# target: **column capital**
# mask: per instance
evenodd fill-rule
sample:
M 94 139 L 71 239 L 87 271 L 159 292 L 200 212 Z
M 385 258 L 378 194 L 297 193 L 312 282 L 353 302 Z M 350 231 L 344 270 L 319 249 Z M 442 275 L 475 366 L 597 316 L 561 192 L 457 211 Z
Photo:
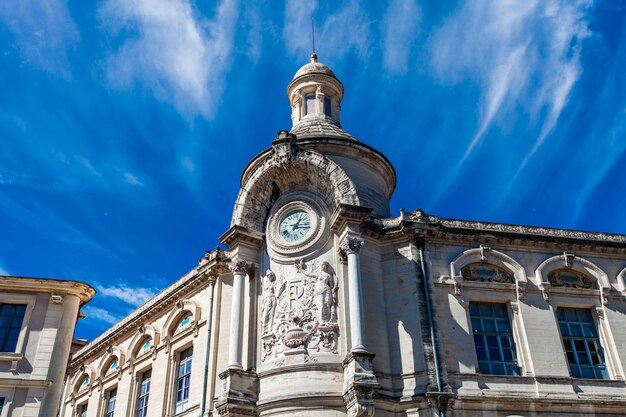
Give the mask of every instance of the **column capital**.
M 343 241 L 340 246 L 340 250 L 348 254 L 355 254 L 359 252 L 365 241 L 361 238 L 356 236 L 347 236 Z
M 239 258 L 233 258 L 230 264 L 229 265 L 229 269 L 235 274 L 245 274 L 249 269 L 249 265 L 246 261 L 242 260 Z

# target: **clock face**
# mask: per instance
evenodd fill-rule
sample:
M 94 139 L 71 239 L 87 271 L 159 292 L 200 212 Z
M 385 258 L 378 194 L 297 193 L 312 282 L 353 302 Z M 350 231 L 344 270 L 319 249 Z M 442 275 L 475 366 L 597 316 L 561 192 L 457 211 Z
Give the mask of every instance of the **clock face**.
M 280 221 L 279 230 L 280 234 L 285 241 L 290 242 L 296 242 L 301 240 L 308 236 L 312 229 L 311 218 L 308 212 L 299 209 L 290 212 Z

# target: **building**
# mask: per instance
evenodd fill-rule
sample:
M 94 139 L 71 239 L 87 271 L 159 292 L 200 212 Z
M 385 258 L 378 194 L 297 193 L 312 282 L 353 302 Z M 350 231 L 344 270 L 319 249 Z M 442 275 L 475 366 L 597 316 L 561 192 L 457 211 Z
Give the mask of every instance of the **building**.
M 62 399 L 64 379 L 69 358 L 74 328 L 79 315 L 79 308 L 93 297 L 95 290 L 82 282 L 51 279 L 27 278 L 8 276 L 0 276 L 0 417 L 55 417 Z
M 310 62 L 298 70 L 287 89 L 294 124 L 290 132 L 281 130 L 269 148 L 258 154 L 244 169 L 230 227 L 219 239 L 227 249 L 208 252 L 187 274 L 76 353 L 71 362 L 62 409 L 62 417 L 255 416 L 438 416 L 623 416 L 626 412 L 625 362 L 626 358 L 626 236 L 439 218 L 420 210 L 391 215 L 389 201 L 396 184 L 396 173 L 386 157 L 340 128 L 340 112 L 344 88 L 333 72 L 312 54 Z

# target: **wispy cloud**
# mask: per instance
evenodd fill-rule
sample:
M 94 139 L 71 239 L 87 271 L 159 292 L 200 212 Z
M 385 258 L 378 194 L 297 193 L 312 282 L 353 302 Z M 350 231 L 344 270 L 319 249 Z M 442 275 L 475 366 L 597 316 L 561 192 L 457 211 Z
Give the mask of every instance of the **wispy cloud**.
M 156 295 L 158 290 L 153 288 L 137 287 L 132 287 L 123 282 L 119 284 L 110 286 L 95 285 L 100 295 L 122 301 L 134 307 L 137 307 L 144 303 Z
M 370 48 L 370 31 L 371 21 L 362 5 L 357 0 L 352 0 L 344 5 L 335 12 L 325 15 L 321 29 L 316 29 L 316 48 L 321 60 L 325 62 L 345 56 L 348 52 L 355 52 L 359 58 L 363 59 L 368 55 Z M 316 1 L 304 2 L 297 0 L 289 0 L 286 4 L 284 16 L 285 26 L 283 30 L 283 39 L 288 50 L 295 54 L 305 55 L 311 52 L 311 17 L 313 17 L 318 5 Z
M 124 172 L 123 176 L 126 182 L 132 185 L 144 186 L 144 184 L 140 181 L 137 178 L 133 173 L 129 172 Z
M 477 81 L 482 88 L 481 115 L 476 132 L 466 147 L 461 164 L 480 143 L 501 114 L 518 106 L 527 110 L 541 124 L 540 132 L 522 165 L 526 163 L 543 143 L 554 128 L 573 88 L 581 73 L 580 51 L 583 40 L 590 35 L 587 13 L 592 3 L 584 0 L 568 2 L 553 0 L 510 0 L 490 3 L 467 1 L 449 18 L 435 35 L 431 46 L 432 58 L 432 69 L 440 80 L 454 83 L 469 79 Z
M 311 25 L 311 20 L 318 6 L 318 2 L 314 0 L 310 1 L 292 0 L 288 0 L 285 5 L 284 18 L 285 26 L 284 24 L 282 35 L 288 49 L 293 53 L 301 52 L 306 53 L 311 51 L 312 40 L 311 35 L 311 31 L 308 29 Z
M 29 208 L 11 199 L 7 196 L 0 194 L 0 208 L 4 214 L 12 217 L 30 227 L 35 228 L 46 233 L 59 241 L 78 247 L 94 250 L 116 256 L 97 242 L 89 237 L 84 233 L 51 211 L 40 208 Z
M 384 36 L 383 65 L 385 69 L 391 72 L 403 74 L 407 71 L 412 47 L 418 35 L 418 29 L 421 16 L 419 8 L 414 0 L 395 0 L 390 3 L 384 18 Z
M 80 40 L 80 35 L 75 23 L 69 13 L 65 0 L 21 0 L 16 2 L 5 1 L 0 3 L 0 21 L 4 23 L 14 35 L 19 52 L 25 61 L 35 67 L 69 78 L 70 72 L 67 56 L 68 50 L 74 47 Z
M 105 322 L 109 324 L 113 324 L 118 322 L 123 316 L 114 314 L 113 314 L 107 310 L 89 305 L 83 309 L 87 315 L 89 319 L 93 319 Z
M 0 258 L 0 275 L 12 275 L 6 265 L 6 264 L 2 258 Z
M 125 37 L 122 44 L 108 59 L 106 70 L 111 84 L 118 88 L 130 88 L 136 84 L 147 87 L 160 99 L 170 103 L 181 113 L 188 117 L 199 115 L 211 118 L 215 106 L 224 88 L 224 74 L 230 65 L 237 19 L 239 11 L 237 0 L 223 0 L 217 8 L 213 20 L 208 20 L 200 16 L 187 0 L 142 0 L 129 2 L 124 0 L 108 0 L 101 10 L 101 20 L 113 34 L 135 32 L 137 36 Z

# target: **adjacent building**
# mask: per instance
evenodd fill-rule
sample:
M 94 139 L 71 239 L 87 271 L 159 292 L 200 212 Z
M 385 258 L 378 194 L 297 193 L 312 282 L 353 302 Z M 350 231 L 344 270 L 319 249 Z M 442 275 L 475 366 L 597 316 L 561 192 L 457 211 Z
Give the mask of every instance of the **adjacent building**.
M 283 416 L 514 416 L 622 416 L 626 414 L 625 366 L 626 362 L 626 236 L 441 218 L 419 210 L 390 214 L 389 201 L 396 184 L 396 172 L 385 156 L 340 128 L 340 112 L 344 89 L 336 75 L 313 54 L 310 62 L 300 68 L 286 90 L 294 121 L 291 131 L 281 131 L 266 150 L 261 151 L 244 169 L 229 228 L 219 239 L 224 248 L 208 252 L 188 273 L 72 356 L 61 413 L 62 417 Z
M 96 292 L 93 288 L 81 282 L 47 279 L 0 276 L 0 417 L 56 417 L 62 398 L 63 386 L 72 343 L 72 338 L 80 307 L 91 299 Z

